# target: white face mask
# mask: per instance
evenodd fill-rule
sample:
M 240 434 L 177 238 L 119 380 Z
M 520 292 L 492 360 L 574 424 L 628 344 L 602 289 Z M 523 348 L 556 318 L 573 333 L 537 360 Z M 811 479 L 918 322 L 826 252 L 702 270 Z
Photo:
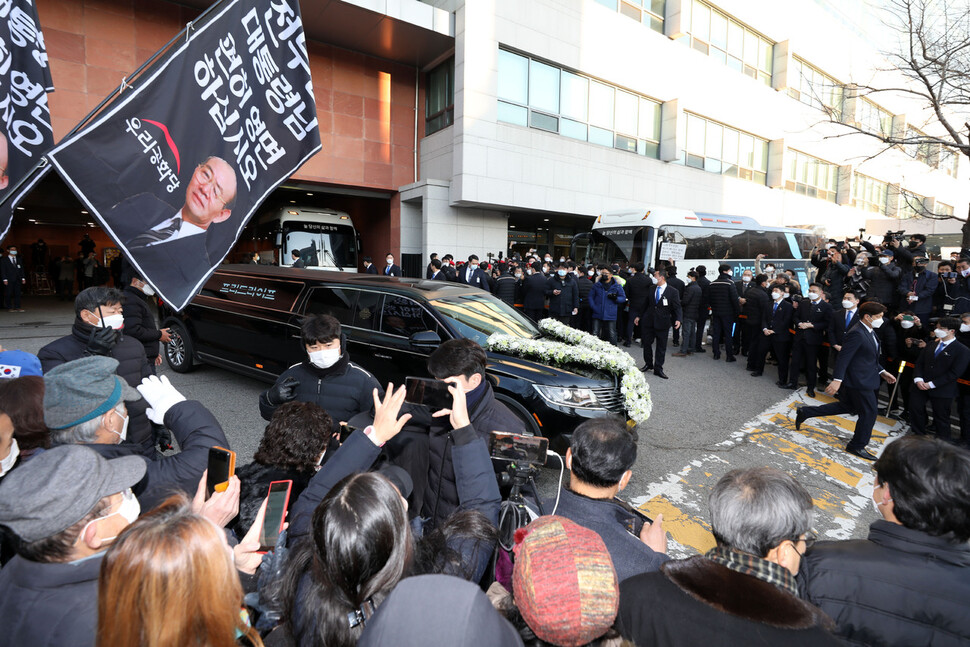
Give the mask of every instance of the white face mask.
M 813 292 L 809 292 L 807 296 L 808 296 L 809 299 L 813 301 L 818 300 L 821 296 L 820 294 Z
M 588 271 L 587 274 L 589 277 L 593 277 L 595 274 L 595 272 L 593 271 Z
M 890 257 L 884 256 L 880 256 L 879 261 L 882 264 L 886 264 L 890 262 Z
M 830 243 L 828 243 L 825 245 L 825 249 L 831 249 L 834 245 Z
M 726 275 L 729 276 L 733 276 L 733 270 L 730 270 L 730 269 L 726 271 Z
M 844 309 L 849 310 L 853 309 L 855 307 L 855 303 L 852 301 L 847 299 L 842 301 L 842 305 Z
M 124 318 L 123 314 L 113 314 L 115 315 L 110 315 L 98 320 L 98 324 L 97 327 L 106 328 L 112 328 L 117 330 L 122 328 L 124 324 Z
M 388 265 L 392 265 L 393 263 L 393 258 L 388 258 L 390 259 L 386 259 L 387 266 Z
M 774 273 L 775 269 L 773 266 L 769 266 L 765 268 L 766 273 L 770 274 Z
M 937 328 L 938 329 L 934 330 L 934 334 L 937 338 L 942 339 L 948 336 L 949 332 L 948 330 Z
M 115 431 L 111 429 L 105 425 L 105 428 L 110 432 L 119 436 L 119 444 L 126 440 L 130 416 L 124 416 L 123 419 L 124 421 L 120 432 Z
M 960 271 L 961 276 L 965 277 L 970 276 L 970 268 L 963 270 Z
M 772 292 L 772 298 L 777 301 L 780 301 L 784 296 L 784 294 L 780 292 Z
M 10 249 L 9 254 L 11 257 L 15 257 L 16 256 L 18 252 L 15 250 L 11 250 Z
M 515 275 L 516 280 L 517 279 L 521 279 L 523 275 L 522 274 L 521 272 L 517 273 Z
M 473 272 L 479 268 L 479 265 L 477 264 L 469 264 L 469 269 Z
M 879 319 L 875 319 L 871 321 L 871 326 L 873 329 L 877 329 L 883 325 L 884 320 L 881 316 Z
M 154 296 L 155 292 L 152 287 L 147 284 L 142 284 L 144 285 L 140 288 L 143 293 L 147 296 Z
M 970 332 L 970 324 L 962 323 L 961 322 L 960 328 L 960 332 L 965 333 Z
M 651 276 L 651 280 L 654 285 L 658 285 L 659 281 L 657 277 L 655 276 Z
M 0 461 L 0 476 L 6 475 L 13 467 L 20 453 L 18 444 L 16 438 L 13 438 L 8 456 Z
M 340 348 L 333 349 L 326 349 L 318 351 L 312 351 L 308 354 L 311 363 L 318 368 L 325 369 L 334 365 L 339 359 L 341 355 Z
M 866 261 L 862 259 L 855 261 L 855 265 L 860 267 L 865 265 L 866 263 Z
M 137 499 L 129 488 L 122 493 L 123 498 L 118 510 L 106 516 L 91 520 L 82 530 L 78 537 L 79 541 L 85 535 L 87 528 L 90 524 L 102 521 L 116 515 L 120 515 L 126 520 L 128 525 L 134 522 L 140 514 L 140 505 Z M 102 542 L 110 541 L 116 539 L 117 535 L 116 536 L 100 538 Z
M 561 263 L 563 263 L 567 260 L 563 257 L 560 257 L 559 262 Z
M 751 281 L 751 276 L 747 275 L 743 275 L 742 278 L 742 282 L 747 283 Z
M 909 329 L 913 327 L 915 322 L 907 320 L 904 320 L 900 322 L 900 324 L 903 329 Z
M 882 515 L 883 511 L 882 507 L 887 503 L 881 501 L 877 502 L 875 497 L 878 486 L 873 485 L 873 491 L 870 500 L 875 511 L 881 515 Z

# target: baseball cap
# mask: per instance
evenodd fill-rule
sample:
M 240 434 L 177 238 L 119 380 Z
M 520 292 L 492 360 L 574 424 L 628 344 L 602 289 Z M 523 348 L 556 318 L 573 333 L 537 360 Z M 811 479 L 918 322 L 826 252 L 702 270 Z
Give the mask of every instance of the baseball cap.
M 43 373 L 40 361 L 35 355 L 19 350 L 7 350 L 0 352 L 0 379 L 11 379 L 26 376 L 42 376 Z

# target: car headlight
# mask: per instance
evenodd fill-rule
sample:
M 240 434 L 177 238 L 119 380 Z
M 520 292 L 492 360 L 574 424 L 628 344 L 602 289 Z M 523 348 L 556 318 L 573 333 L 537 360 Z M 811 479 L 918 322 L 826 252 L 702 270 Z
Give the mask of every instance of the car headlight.
M 603 408 L 598 401 L 596 396 L 592 389 L 586 388 L 558 387 L 539 385 L 533 384 L 534 388 L 543 398 L 551 403 L 567 407 Z

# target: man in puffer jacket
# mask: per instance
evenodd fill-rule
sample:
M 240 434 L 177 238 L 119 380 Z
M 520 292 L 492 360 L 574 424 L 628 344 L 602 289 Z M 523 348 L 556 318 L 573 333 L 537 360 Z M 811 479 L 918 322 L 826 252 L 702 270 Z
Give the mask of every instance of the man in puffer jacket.
M 325 410 L 332 419 L 334 433 L 339 429 L 339 423 L 348 421 L 357 414 L 371 411 L 373 404 L 372 392 L 375 387 L 383 395 L 383 390 L 373 375 L 350 361 L 345 338 L 341 333 L 340 323 L 330 315 L 311 315 L 306 318 L 301 329 L 301 339 L 308 355 L 307 359 L 289 368 L 280 375 L 273 387 L 262 393 L 259 399 L 260 414 L 266 420 L 270 420 L 278 406 L 289 401 L 313 402 Z
M 593 335 L 601 338 L 601 331 L 605 330 L 609 342 L 615 346 L 618 340 L 617 329 L 617 322 L 619 307 L 626 302 L 626 296 L 624 290 L 613 277 L 612 269 L 603 266 L 599 279 L 595 282 L 589 295 L 589 299 L 593 320 Z

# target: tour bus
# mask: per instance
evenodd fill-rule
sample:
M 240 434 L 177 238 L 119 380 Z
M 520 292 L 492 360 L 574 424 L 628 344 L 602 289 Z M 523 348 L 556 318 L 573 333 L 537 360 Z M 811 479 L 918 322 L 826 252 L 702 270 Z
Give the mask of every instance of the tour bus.
M 571 254 L 573 259 L 598 264 L 618 263 L 622 265 L 643 263 L 648 267 L 656 267 L 660 261 L 669 261 L 661 254 L 662 244 L 669 243 L 687 246 L 682 260 L 676 260 L 680 278 L 684 278 L 687 269 L 703 265 L 708 269 L 708 276 L 716 276 L 719 264 L 731 265 L 737 279 L 745 268 L 755 271 L 755 259 L 758 254 L 764 254 L 762 266 L 773 265 L 778 273 L 788 269 L 794 270 L 799 283 L 806 289 L 813 269 L 810 263 L 811 252 L 818 239 L 814 233 L 808 230 L 763 226 L 750 217 L 720 215 L 668 208 L 647 209 L 606 212 L 597 217 L 591 231 L 578 234 L 572 239 Z
M 358 272 L 359 236 L 348 213 L 324 208 L 292 206 L 273 210 L 258 217 L 254 233 L 261 261 L 284 267 L 293 267 L 292 251 L 297 250 L 306 269 L 348 272 Z

